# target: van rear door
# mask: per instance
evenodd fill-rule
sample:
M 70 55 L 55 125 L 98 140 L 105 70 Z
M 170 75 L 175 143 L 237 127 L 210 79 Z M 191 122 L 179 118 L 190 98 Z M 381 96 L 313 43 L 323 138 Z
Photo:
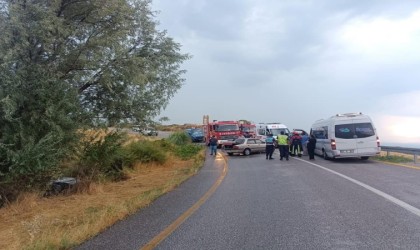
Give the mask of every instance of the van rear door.
M 354 123 L 354 128 L 357 145 L 358 153 L 360 155 L 371 155 L 376 153 L 377 151 L 377 140 L 375 131 L 371 122 L 364 122 L 360 123 Z
M 354 126 L 354 125 L 351 120 L 346 120 L 345 123 L 341 124 L 336 124 L 335 127 L 335 131 L 336 149 L 340 154 L 340 156 L 352 155 L 356 153 L 357 153 L 357 143 L 354 136 L 355 135 Z

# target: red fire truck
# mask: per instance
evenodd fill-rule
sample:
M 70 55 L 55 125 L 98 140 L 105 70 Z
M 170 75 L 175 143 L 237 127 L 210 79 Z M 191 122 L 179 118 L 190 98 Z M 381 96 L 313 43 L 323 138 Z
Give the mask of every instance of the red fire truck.
M 239 123 L 240 124 L 239 126 L 241 133 L 242 136 L 246 137 L 255 138 L 256 136 L 256 125 L 248 121 L 242 120 L 240 120 Z
M 241 136 L 241 131 L 239 127 L 239 121 L 221 121 L 213 120 L 211 123 L 209 120 L 209 116 L 204 114 L 203 121 L 203 127 L 205 142 L 208 143 L 213 134 L 218 140 L 218 147 L 221 147 L 225 143 L 231 142 Z

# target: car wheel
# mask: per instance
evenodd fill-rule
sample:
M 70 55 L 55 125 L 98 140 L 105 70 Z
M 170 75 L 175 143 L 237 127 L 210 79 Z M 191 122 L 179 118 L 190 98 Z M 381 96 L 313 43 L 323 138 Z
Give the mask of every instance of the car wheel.
M 251 154 L 251 150 L 248 148 L 244 150 L 243 153 L 243 154 L 247 156 Z
M 364 156 L 360 158 L 363 160 L 368 160 L 370 158 L 368 156 Z
M 326 160 L 330 159 L 329 158 L 325 150 L 323 152 L 323 158 Z
M 228 153 L 229 156 L 232 156 L 234 154 L 232 153 Z

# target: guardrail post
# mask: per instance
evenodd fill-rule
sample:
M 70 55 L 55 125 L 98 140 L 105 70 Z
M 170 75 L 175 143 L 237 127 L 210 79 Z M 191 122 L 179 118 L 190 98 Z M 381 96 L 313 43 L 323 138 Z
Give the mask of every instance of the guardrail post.
M 416 154 L 414 154 L 414 163 L 416 164 L 417 163 L 417 159 L 418 155 Z
M 390 151 L 388 149 L 386 152 L 386 157 L 389 157 L 390 153 Z

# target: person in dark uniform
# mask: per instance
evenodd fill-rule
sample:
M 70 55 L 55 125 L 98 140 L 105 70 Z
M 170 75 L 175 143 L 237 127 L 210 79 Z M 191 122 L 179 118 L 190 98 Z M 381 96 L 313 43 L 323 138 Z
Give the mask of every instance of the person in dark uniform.
M 266 159 L 270 159 L 270 160 L 274 158 L 272 156 L 274 151 L 274 146 L 275 140 L 273 136 L 274 135 L 270 133 L 266 139 L 265 141 L 266 143 Z
M 209 144 L 211 152 L 210 155 L 215 155 L 216 157 L 217 151 L 218 141 L 216 137 L 213 135 L 209 141 Z
M 309 157 L 310 160 L 314 160 L 315 159 L 314 156 L 314 152 L 316 144 L 316 139 L 313 134 L 311 134 L 307 144 L 307 148 Z

